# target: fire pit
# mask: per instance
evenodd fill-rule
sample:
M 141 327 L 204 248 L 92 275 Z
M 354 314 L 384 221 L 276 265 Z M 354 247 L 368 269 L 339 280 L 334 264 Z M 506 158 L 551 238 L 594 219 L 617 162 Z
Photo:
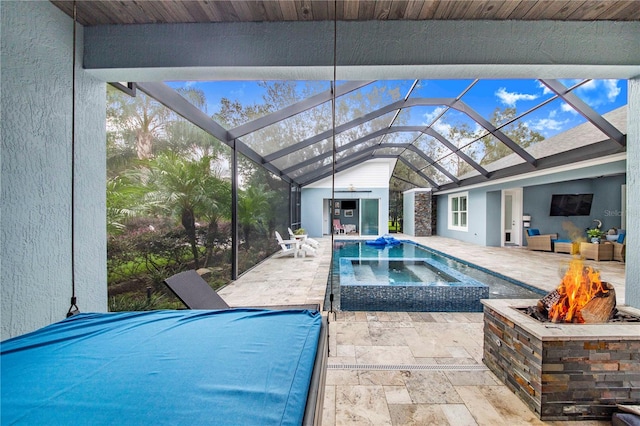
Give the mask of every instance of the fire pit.
M 629 307 L 615 307 L 615 296 L 612 291 L 613 287 L 604 283 L 599 286 L 590 281 L 591 293 L 582 297 L 584 304 L 579 308 L 570 307 L 564 298 L 573 298 L 580 290 L 568 288 L 566 276 L 558 290 L 537 301 L 517 299 L 495 299 L 483 300 L 484 310 L 484 363 L 543 420 L 610 420 L 617 404 L 640 404 L 640 310 Z M 561 304 L 563 313 L 559 314 L 556 304 Z M 533 316 L 542 316 L 543 322 Z M 580 265 L 580 273 L 586 272 Z M 532 310 L 539 313 L 532 316 Z

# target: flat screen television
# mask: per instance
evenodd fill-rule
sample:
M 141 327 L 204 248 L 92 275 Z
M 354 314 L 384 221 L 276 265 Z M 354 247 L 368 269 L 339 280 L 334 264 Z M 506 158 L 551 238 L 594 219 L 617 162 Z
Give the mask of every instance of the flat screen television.
M 341 203 L 341 208 L 344 209 L 356 209 L 356 201 L 354 200 L 343 200 Z
M 593 198 L 593 194 L 553 194 L 552 196 L 550 210 L 550 216 L 586 216 L 590 215 L 590 212 Z

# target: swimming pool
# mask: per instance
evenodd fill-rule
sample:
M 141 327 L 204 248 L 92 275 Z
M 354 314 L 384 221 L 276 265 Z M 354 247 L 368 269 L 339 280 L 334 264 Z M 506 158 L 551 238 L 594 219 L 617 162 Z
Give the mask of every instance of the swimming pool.
M 483 310 L 478 300 L 482 298 L 537 299 L 545 292 L 528 285 L 433 250 L 411 241 L 406 241 L 394 246 L 376 247 L 367 245 L 364 241 L 337 240 L 334 245 L 333 279 L 334 309 L 349 310 L 393 311 L 471 312 Z M 329 296 L 332 284 L 329 280 L 325 305 L 329 306 Z

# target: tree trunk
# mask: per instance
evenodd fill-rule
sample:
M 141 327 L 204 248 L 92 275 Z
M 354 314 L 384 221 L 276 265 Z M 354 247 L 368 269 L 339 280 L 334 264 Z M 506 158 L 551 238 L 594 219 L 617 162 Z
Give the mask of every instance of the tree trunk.
M 139 160 L 149 159 L 153 158 L 152 147 L 152 135 L 146 132 L 138 132 L 136 136 L 136 147 L 137 155 Z
M 195 268 L 197 269 L 200 267 L 199 263 L 199 259 L 197 245 L 196 237 L 195 218 L 192 209 L 184 209 L 181 216 L 181 220 L 182 224 L 185 229 L 192 249 L 192 253 L 194 257 Z

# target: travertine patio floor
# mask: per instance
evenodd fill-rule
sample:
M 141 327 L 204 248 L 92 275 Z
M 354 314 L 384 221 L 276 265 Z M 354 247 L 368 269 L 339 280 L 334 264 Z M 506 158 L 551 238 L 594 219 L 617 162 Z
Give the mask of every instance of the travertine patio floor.
M 574 422 L 542 422 L 482 364 L 483 326 L 482 313 L 339 312 L 328 313 L 330 324 L 330 351 L 322 425 L 539 425 L 578 424 Z M 219 292 L 231 306 L 280 305 L 284 304 L 323 303 L 330 263 L 330 238 L 323 238 L 316 257 L 268 259 Z M 400 234 L 396 238 L 406 238 L 548 291 L 556 287 L 570 255 L 529 251 L 521 248 L 484 247 L 440 237 L 406 237 Z M 588 262 L 601 270 L 602 279 L 615 285 L 619 305 L 624 303 L 625 265 L 618 262 Z M 580 422 L 584 425 L 606 425 L 610 422 Z

